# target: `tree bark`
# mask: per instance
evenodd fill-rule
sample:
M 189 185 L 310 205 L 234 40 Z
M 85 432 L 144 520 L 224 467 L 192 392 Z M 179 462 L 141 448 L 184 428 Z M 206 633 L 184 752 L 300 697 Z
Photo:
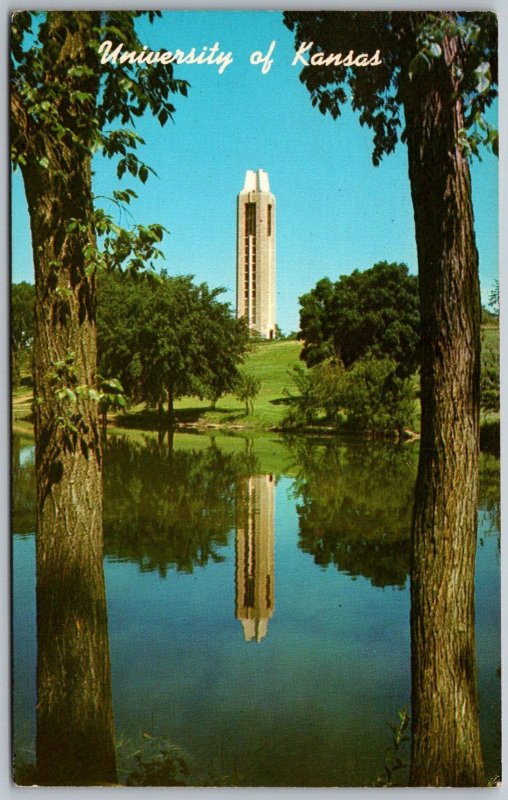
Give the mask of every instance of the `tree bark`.
M 172 388 L 168 386 L 167 389 L 168 414 L 169 422 L 171 427 L 174 423 L 174 394 Z
M 95 278 L 86 276 L 85 247 L 95 244 L 92 232 L 91 157 L 64 138 L 54 142 L 40 130 L 26 140 L 26 163 L 23 174 L 30 216 L 36 283 L 34 362 L 36 455 L 37 675 L 37 782 L 44 785 L 84 785 L 116 782 L 115 752 L 105 589 L 103 570 L 101 453 L 97 403 L 88 396 L 88 388 L 96 388 Z M 85 15 L 76 17 L 77 25 L 70 31 L 56 13 L 49 22 L 60 42 L 60 59 L 66 55 L 72 65 L 87 62 Z M 44 149 L 45 165 L 40 165 L 41 142 Z M 68 230 L 75 219 L 81 227 Z
M 474 580 L 477 522 L 479 427 L 480 305 L 477 253 L 474 234 L 470 176 L 467 160 L 458 143 L 458 131 L 464 127 L 463 105 L 451 65 L 460 65 L 460 41 L 444 39 L 444 59 L 436 59 L 430 71 L 410 81 L 404 93 L 410 179 L 414 211 L 418 257 L 423 350 L 421 376 L 421 441 L 412 530 L 411 582 L 412 743 L 410 785 L 473 786 L 484 784 L 477 697 L 474 616 Z

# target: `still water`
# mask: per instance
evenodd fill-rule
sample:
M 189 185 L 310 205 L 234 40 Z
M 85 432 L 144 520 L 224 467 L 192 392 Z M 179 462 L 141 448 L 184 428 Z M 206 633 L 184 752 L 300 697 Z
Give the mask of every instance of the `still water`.
M 105 455 L 104 478 L 105 567 L 115 715 L 121 779 L 126 780 L 140 750 L 146 759 L 160 752 L 161 742 L 174 744 L 188 766 L 191 783 L 249 785 L 373 785 L 384 773 L 397 713 L 410 702 L 409 603 L 409 527 L 418 448 L 350 442 L 283 441 L 273 438 L 204 437 L 184 434 L 167 443 L 148 436 L 136 441 L 111 436 Z M 36 632 L 35 627 L 34 465 L 32 443 L 16 439 L 14 449 L 13 625 L 14 637 L 14 744 L 19 763 L 34 761 Z M 476 588 L 476 626 L 483 751 L 487 776 L 492 779 L 500 770 L 499 461 L 492 456 L 482 456 Z M 407 773 L 403 767 L 392 778 L 405 784 Z

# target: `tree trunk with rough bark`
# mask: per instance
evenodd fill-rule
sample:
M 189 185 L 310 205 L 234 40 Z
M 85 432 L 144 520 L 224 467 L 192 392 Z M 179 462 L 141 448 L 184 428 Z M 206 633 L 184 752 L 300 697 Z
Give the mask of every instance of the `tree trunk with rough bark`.
M 458 143 L 458 131 L 464 127 L 463 105 L 451 66 L 460 64 L 460 42 L 444 39 L 444 59 L 437 59 L 428 73 L 415 77 L 405 92 L 404 105 L 406 118 L 409 166 L 418 253 L 423 348 L 421 378 L 421 441 L 412 530 L 411 585 L 412 735 L 410 785 L 472 786 L 484 784 L 477 697 L 474 615 L 474 580 L 477 522 L 479 426 L 480 298 L 469 167 Z
M 36 456 L 37 682 L 37 782 L 43 785 L 84 785 L 116 782 L 116 772 L 107 617 L 103 565 L 101 451 L 97 403 L 87 394 L 96 384 L 95 277 L 86 275 L 86 248 L 95 244 L 92 233 L 91 156 L 76 148 L 66 137 L 56 141 L 39 129 L 26 137 L 26 165 L 22 168 L 30 216 L 36 282 L 34 372 Z M 70 64 L 86 63 L 86 18 L 81 16 L 71 31 L 55 13 L 51 33 L 60 42 L 59 59 L 68 58 Z M 41 165 L 41 141 L 45 159 Z

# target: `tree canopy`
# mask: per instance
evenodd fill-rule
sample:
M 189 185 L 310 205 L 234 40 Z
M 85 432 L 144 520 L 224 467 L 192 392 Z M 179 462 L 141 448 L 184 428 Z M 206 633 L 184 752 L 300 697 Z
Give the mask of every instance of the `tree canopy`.
M 32 348 L 34 333 L 34 311 L 35 291 L 34 286 L 26 282 L 22 282 L 18 284 L 12 284 L 11 291 L 11 319 L 10 326 L 11 348 L 11 370 L 13 385 L 16 386 L 20 377 L 20 363 L 23 352 L 28 352 Z
M 455 66 L 455 78 L 466 105 L 464 127 L 458 131 L 462 146 L 470 153 L 477 153 L 480 143 L 488 144 L 497 152 L 497 132 L 485 121 L 484 112 L 497 95 L 498 66 L 497 47 L 497 20 L 495 14 L 483 12 L 401 12 L 397 11 L 347 12 L 338 11 L 316 12 L 289 11 L 284 13 L 284 23 L 295 35 L 296 44 L 312 43 L 306 54 L 308 65 L 301 70 L 300 79 L 310 92 L 312 104 L 323 114 L 329 113 L 335 120 L 341 115 L 341 107 L 350 102 L 354 110 L 359 111 L 359 122 L 373 130 L 373 163 L 377 166 L 384 155 L 391 153 L 399 140 L 405 142 L 407 138 L 402 109 L 407 100 L 407 94 L 418 89 L 416 77 L 429 75 L 437 62 L 446 61 L 447 41 L 459 38 L 463 43 L 463 58 Z M 352 49 L 356 54 L 381 52 L 381 63 L 373 68 L 343 64 L 320 64 L 316 57 L 319 52 L 347 55 Z
M 333 283 L 327 277 L 320 280 L 312 290 L 300 298 L 300 329 L 299 336 L 304 342 L 301 356 L 308 366 L 313 366 L 331 357 L 340 362 L 347 368 L 365 355 L 394 359 L 399 377 L 407 377 L 415 371 L 418 363 L 420 332 L 418 282 L 415 276 L 410 275 L 405 265 L 380 262 L 364 272 L 357 270 Z
M 205 396 L 216 402 L 223 393 L 232 390 L 238 376 L 238 366 L 243 360 L 249 344 L 249 333 L 244 321 L 233 317 L 229 304 L 219 301 L 223 288 L 211 289 L 205 283 L 195 284 L 191 276 L 170 277 L 163 271 L 159 277 L 136 277 L 127 275 L 107 274 L 100 276 L 98 297 L 98 340 L 99 370 L 102 377 L 119 377 L 126 394 L 134 401 L 142 401 L 151 406 L 160 406 L 167 399 L 171 411 L 174 400 L 186 395 Z

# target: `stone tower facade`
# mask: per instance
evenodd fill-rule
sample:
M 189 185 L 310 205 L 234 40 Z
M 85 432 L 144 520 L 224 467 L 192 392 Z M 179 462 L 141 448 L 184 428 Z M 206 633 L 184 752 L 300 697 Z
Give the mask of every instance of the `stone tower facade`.
M 237 199 L 237 316 L 247 318 L 250 329 L 271 340 L 275 335 L 276 313 L 275 305 L 276 265 L 275 235 L 276 231 L 276 200 L 270 190 L 268 174 L 262 170 L 247 170 L 244 186 Z
M 275 540 L 274 521 L 275 499 L 275 484 L 274 475 L 251 476 L 240 481 L 237 490 L 236 516 L 235 583 L 236 618 L 242 623 L 245 641 L 260 641 L 267 635 L 268 623 L 274 612 L 274 552 Z

